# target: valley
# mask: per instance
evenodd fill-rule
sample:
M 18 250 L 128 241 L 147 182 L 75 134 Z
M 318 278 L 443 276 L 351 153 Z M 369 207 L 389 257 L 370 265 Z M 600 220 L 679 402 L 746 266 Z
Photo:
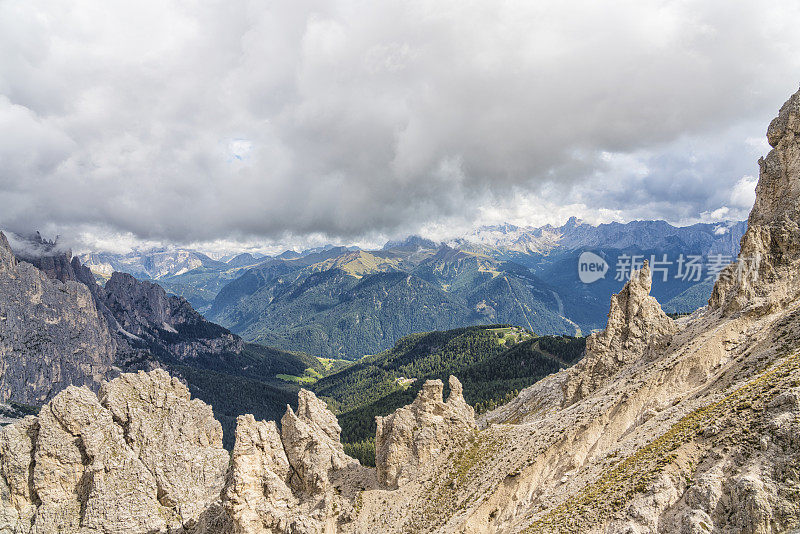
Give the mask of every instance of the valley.
M 718 258 L 723 262 L 738 255 L 738 242 L 746 227 L 746 223 L 702 224 L 679 228 L 660 221 L 639 221 L 592 226 L 573 218 L 561 227 L 520 227 L 509 225 L 485 227 L 444 244 L 413 236 L 369 251 L 346 247 L 331 247 L 258 258 L 246 253 L 224 263 L 194 252 L 164 252 L 121 255 L 82 255 L 94 271 L 106 272 L 110 265 L 128 269 L 143 279 L 153 279 L 170 292 L 187 298 L 211 320 L 219 323 L 250 342 L 308 353 L 319 357 L 352 360 L 388 349 L 404 336 L 415 333 L 497 323 L 515 324 L 542 335 L 586 335 L 604 326 L 608 298 L 621 289 L 631 270 L 645 259 L 661 259 L 661 272 L 656 275 L 652 293 L 664 303 L 665 311 L 685 313 L 702 307 L 710 294 L 714 275 L 708 268 Z M 578 256 L 587 249 L 599 254 L 610 267 L 605 277 L 589 284 L 580 282 L 577 269 Z M 700 259 L 699 270 L 688 273 L 682 263 Z
M 493 2 L 425 1 L 201 2 L 164 0 L 137 2 L 1 0 L 0 19 L 0 534 L 800 534 L 800 31 L 800 4 L 795 1 Z

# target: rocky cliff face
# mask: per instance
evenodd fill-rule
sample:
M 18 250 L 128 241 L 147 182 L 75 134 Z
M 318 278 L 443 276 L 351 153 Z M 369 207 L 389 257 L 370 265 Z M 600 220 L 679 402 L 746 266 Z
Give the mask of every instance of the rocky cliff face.
M 196 357 L 201 354 L 240 353 L 243 347 L 242 340 L 225 329 L 207 321 L 183 298 L 169 295 L 157 284 L 139 280 L 125 272 L 113 272 L 104 287 L 98 285 L 92 272 L 67 250 L 59 247 L 56 241 L 44 239 L 38 232 L 30 237 L 20 238 L 20 247 L 15 255 L 18 260 L 33 265 L 50 278 L 64 282 L 75 281 L 85 285 L 94 298 L 96 306 L 106 320 L 112 333 L 119 334 L 119 345 L 125 348 L 129 345 L 154 352 L 159 356 L 180 359 Z
M 225 329 L 207 321 L 182 298 L 167 295 L 160 286 L 136 280 L 130 275 L 115 272 L 104 288 L 97 284 L 93 275 L 76 257 L 37 235 L 23 242 L 15 255 L 5 237 L 0 234 L 0 378 L 0 399 L 39 405 L 69 385 L 85 385 L 96 392 L 103 379 L 111 378 L 121 370 L 151 369 L 157 365 L 155 359 L 168 362 L 203 356 L 238 355 L 243 351 L 243 341 Z
M 0 433 L 0 531 L 20 533 L 82 532 L 129 533 L 212 531 L 225 530 L 226 519 L 218 503 L 228 463 L 228 453 L 221 447 L 222 435 L 220 424 L 213 419 L 210 407 L 197 400 L 191 400 L 185 387 L 161 370 L 147 374 L 125 375 L 104 385 L 99 399 L 89 389 L 70 386 L 43 407 L 38 417 L 30 417 L 6 427 Z
M 98 310 L 88 288 L 83 284 L 69 279 L 64 282 L 51 278 L 43 271 L 26 262 L 17 261 L 4 235 L 0 232 L 0 400 L 13 400 L 28 404 L 41 404 L 69 385 L 84 385 L 96 391 L 102 380 L 114 376 L 118 344 Z
M 119 332 L 135 347 L 145 349 L 162 358 L 182 360 L 188 358 L 195 358 L 201 355 L 227 353 L 240 354 L 243 348 L 243 341 L 224 328 L 209 322 L 193 309 L 184 298 L 168 295 L 159 285 L 139 280 L 128 274 L 115 272 L 103 288 L 96 286 L 99 299 L 110 312 L 119 328 Z
M 762 313 L 789 305 L 795 301 L 800 293 L 800 164 L 800 90 L 781 107 L 778 116 L 770 124 L 767 133 L 767 140 L 773 148 L 766 157 L 759 160 L 760 174 L 756 192 L 756 201 L 748 220 L 748 229 L 742 239 L 739 261 L 722 272 L 709 303 L 712 308 L 721 309 L 727 316 L 740 311 Z

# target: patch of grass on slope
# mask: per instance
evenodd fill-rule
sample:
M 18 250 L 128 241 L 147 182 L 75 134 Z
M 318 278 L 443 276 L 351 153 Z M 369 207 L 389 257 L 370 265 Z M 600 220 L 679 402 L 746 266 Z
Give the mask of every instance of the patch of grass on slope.
M 448 459 L 450 463 L 449 475 L 438 478 L 430 489 L 424 502 L 424 506 L 414 517 L 404 531 L 409 532 L 431 531 L 433 526 L 440 525 L 447 519 L 473 502 L 479 497 L 475 492 L 459 494 L 458 490 L 466 486 L 474 477 L 478 476 L 488 463 L 494 461 L 505 444 L 504 439 L 496 435 L 492 435 L 486 430 L 475 431 L 459 450 L 451 453 Z
M 638 493 L 644 492 L 658 475 L 675 460 L 675 452 L 680 447 L 700 437 L 700 433 L 710 425 L 734 414 L 745 414 L 750 422 L 764 409 L 764 405 L 774 396 L 799 382 L 797 374 L 800 369 L 800 353 L 796 353 L 719 401 L 698 409 L 682 418 L 664 434 L 621 462 L 575 497 L 557 507 L 531 525 L 525 532 L 529 534 L 538 533 L 584 533 L 590 526 L 604 522 L 620 511 Z M 740 429 L 745 438 L 755 435 L 748 427 Z
M 296 375 L 281 373 L 274 376 L 279 379 L 288 382 L 294 383 L 305 387 L 309 387 L 325 376 L 332 374 L 351 365 L 352 361 L 323 358 L 318 358 L 318 364 L 313 367 L 306 368 L 301 375 Z
M 283 374 L 277 374 L 276 377 L 281 380 L 298 384 L 302 386 L 308 386 L 314 383 L 321 378 L 323 377 L 319 372 L 312 368 L 307 368 L 302 376 L 298 376 Z

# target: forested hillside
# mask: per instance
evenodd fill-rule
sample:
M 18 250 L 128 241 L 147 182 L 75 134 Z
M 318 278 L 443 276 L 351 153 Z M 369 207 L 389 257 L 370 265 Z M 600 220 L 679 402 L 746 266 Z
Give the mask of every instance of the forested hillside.
M 585 347 L 585 339 L 565 336 L 537 336 L 522 328 L 503 325 L 490 325 L 411 335 L 402 338 L 394 348 L 377 355 L 366 357 L 344 370 L 319 380 L 311 388 L 337 412 L 342 431 L 342 441 L 347 443 L 348 451 L 366 462 L 373 461 L 371 454 L 375 432 L 375 416 L 386 415 L 412 401 L 426 379 L 441 379 L 447 384 L 448 375 L 456 375 L 463 383 L 465 399 L 480 413 L 510 399 L 521 389 L 549 374 L 570 366 L 581 358 Z
M 188 361 L 162 360 L 162 365 L 186 382 L 192 395 L 210 404 L 217 419 L 222 423 L 224 444 L 230 450 L 233 445 L 236 416 L 248 413 L 253 414 L 257 419 L 270 420 L 280 420 L 288 404 L 296 407 L 298 386 L 278 379 L 276 375 L 302 375 L 308 368 L 323 373 L 327 368 L 316 358 L 305 354 L 285 351 L 248 343 L 240 355 L 202 356 Z
M 422 248 L 403 245 L 371 253 L 350 251 L 309 264 L 308 258 L 256 266 L 222 289 L 208 313 L 209 317 L 249 340 L 266 345 L 302 351 L 322 357 L 356 359 L 366 354 L 374 354 L 393 346 L 398 339 L 409 334 L 500 322 L 521 325 L 536 332 L 576 334 L 581 328 L 561 315 L 563 304 L 553 290 L 523 266 L 510 262 L 499 262 L 486 256 L 461 252 L 448 247 Z

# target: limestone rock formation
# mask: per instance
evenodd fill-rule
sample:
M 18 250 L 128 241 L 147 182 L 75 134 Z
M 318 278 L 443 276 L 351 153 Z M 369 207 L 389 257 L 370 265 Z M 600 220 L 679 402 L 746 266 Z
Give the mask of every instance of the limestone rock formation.
M 299 506 L 299 502 L 289 487 L 290 468 L 276 424 L 272 422 L 257 422 L 251 414 L 237 418 L 236 442 L 233 452 L 231 474 L 225 494 L 225 505 L 232 519 L 236 533 L 266 533 L 276 531 L 287 531 L 293 509 Z
M 663 349 L 677 330 L 673 320 L 664 313 L 656 299 L 650 295 L 652 280 L 648 262 L 645 260 L 643 268 L 631 274 L 631 278 L 620 292 L 612 296 L 606 329 L 601 332 L 593 334 L 587 339 L 585 358 L 569 371 L 570 378 L 564 383 L 564 396 L 566 404 L 571 404 L 584 397 L 605 383 L 622 367 L 648 355 L 656 354 Z
M 148 373 L 126 373 L 102 386 L 99 395 L 100 401 L 111 413 L 115 422 L 124 429 L 127 444 L 155 478 L 161 503 L 174 509 L 184 521 L 196 521 L 208 505 L 219 498 L 228 464 L 229 456 L 222 446 L 222 429 L 220 423 L 215 420 L 210 406 L 197 399 L 191 399 L 188 389 L 178 379 L 170 377 L 165 371 L 159 369 Z
M 0 471 L 2 475 L 0 479 L 0 532 L 26 532 L 36 511 L 36 505 L 38 498 L 33 490 L 30 477 L 34 458 L 34 445 L 37 439 L 39 427 L 38 421 L 34 416 L 29 416 L 18 422 L 5 428 L 0 434 Z
M 464 401 L 461 383 L 453 376 L 449 377 L 450 393 L 447 402 L 443 401 L 443 383 L 439 380 L 427 380 L 414 402 L 386 417 L 377 417 L 376 450 L 376 462 L 378 478 L 381 485 L 391 488 L 400 486 L 412 479 L 422 466 L 427 464 L 440 454 L 462 441 L 474 431 L 476 427 L 473 408 Z
M 72 532 L 136 533 L 162 532 L 194 529 L 209 522 L 206 516 L 217 507 L 229 456 L 221 447 L 221 427 L 212 417 L 210 408 L 199 401 L 190 401 L 185 387 L 162 371 L 125 375 L 103 386 L 102 402 L 88 389 L 69 386 L 43 407 L 38 417 L 29 417 L 5 427 L 0 433 L 0 519 L 7 532 L 31 533 Z
M 795 300 L 800 294 L 800 206 L 800 90 L 781 107 L 778 115 L 769 126 L 766 137 L 773 148 L 766 157 L 759 160 L 760 174 L 756 192 L 756 201 L 748 220 L 748 229 L 742 239 L 739 261 L 722 272 L 709 301 L 711 308 L 722 309 L 727 316 L 740 311 L 763 313 L 784 307 Z
M 126 444 L 122 428 L 115 424 L 109 411 L 102 407 L 93 393 L 87 389 L 70 386 L 44 407 L 39 417 L 39 428 L 32 479 L 34 490 L 40 502 L 33 520 L 32 532 L 66 532 L 84 529 L 105 532 L 145 532 L 165 530 L 167 513 L 158 501 L 156 480 L 142 462 Z
M 243 534 L 274 533 L 315 533 L 328 532 L 330 523 L 345 522 L 354 514 L 358 492 L 375 485 L 372 470 L 361 467 L 358 461 L 346 455 L 339 440 L 340 428 L 335 417 L 312 392 L 300 390 L 297 413 L 287 406 L 280 434 L 274 422 L 256 422 L 252 415 L 240 416 L 237 422 L 236 438 L 228 484 L 224 493 L 226 508 L 232 520 L 234 532 Z
M 289 406 L 281 421 L 283 443 L 289 463 L 292 467 L 291 485 L 296 491 L 314 494 L 324 492 L 330 484 L 330 473 L 359 463 L 345 454 L 340 439 L 341 430 L 335 417 L 312 392 L 302 389 L 298 397 L 298 408 L 296 414 Z
M 96 391 L 102 380 L 116 375 L 115 362 L 118 344 L 96 307 L 90 291 L 84 284 L 70 280 L 64 282 L 51 278 L 30 263 L 17 261 L 4 235 L 0 232 L 0 401 L 13 400 L 27 404 L 41 404 L 69 385 L 84 385 Z

